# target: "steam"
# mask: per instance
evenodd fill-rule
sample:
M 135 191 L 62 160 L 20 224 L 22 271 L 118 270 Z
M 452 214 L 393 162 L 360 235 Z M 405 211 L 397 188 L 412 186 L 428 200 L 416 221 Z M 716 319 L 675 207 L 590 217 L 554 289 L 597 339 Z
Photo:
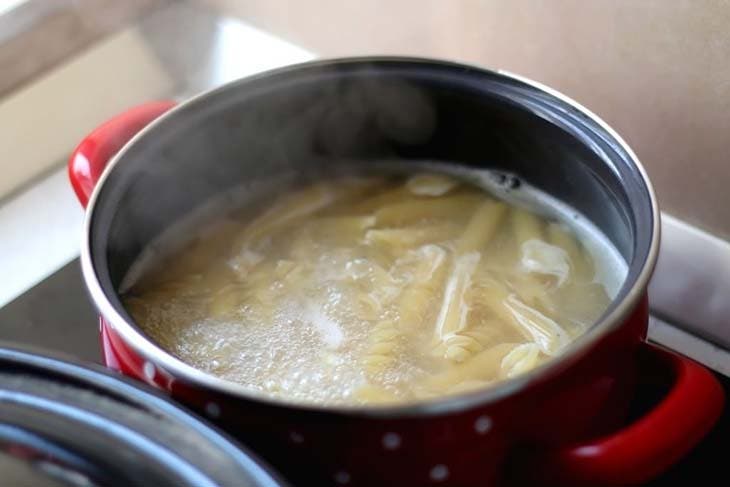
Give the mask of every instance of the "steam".
M 243 207 L 253 210 L 266 205 L 295 185 L 383 166 L 383 162 L 397 159 L 399 147 L 423 144 L 434 134 L 437 120 L 436 101 L 421 87 L 397 75 L 387 76 L 371 65 L 364 64 L 357 70 L 338 73 L 339 66 L 331 66 L 331 72 L 321 74 L 322 67 L 302 68 L 296 75 L 284 73 L 250 80 L 195 100 L 183 111 L 158 126 L 145 145 L 138 143 L 125 162 L 126 189 L 116 184 L 123 222 L 113 223 L 118 230 L 110 241 L 111 253 L 126 256 L 137 255 L 136 261 L 160 262 L 163 255 L 170 253 L 170 241 L 179 241 L 171 247 L 180 248 L 179 235 L 193 235 L 202 221 L 213 222 L 225 213 L 222 208 Z M 135 265 L 126 275 L 117 277 L 117 288 L 128 289 L 148 268 Z M 316 70 L 317 77 L 306 74 L 307 69 Z
M 316 102 L 323 104 L 323 116 L 319 124 L 317 136 L 322 148 L 325 152 L 334 156 L 352 156 L 353 150 L 367 153 L 376 148 L 384 150 L 384 143 L 412 145 L 425 142 L 434 132 L 436 124 L 436 110 L 432 101 L 419 87 L 402 80 L 365 80 L 358 82 L 343 82 L 336 85 L 334 90 Z

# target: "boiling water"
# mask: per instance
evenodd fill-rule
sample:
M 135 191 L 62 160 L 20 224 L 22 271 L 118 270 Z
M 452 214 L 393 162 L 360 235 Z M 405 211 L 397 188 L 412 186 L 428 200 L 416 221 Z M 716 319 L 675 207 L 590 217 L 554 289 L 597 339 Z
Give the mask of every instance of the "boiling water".
M 481 388 L 525 372 L 558 354 L 602 315 L 626 276 L 626 263 L 601 232 L 575 211 L 524 183 L 516 185 L 510 177 L 488 171 L 454 171 L 451 166 L 431 164 L 418 176 L 379 176 L 338 179 L 306 186 L 283 195 L 255 215 L 232 212 L 201 232 L 193 244 L 181 246 L 179 237 L 220 209 L 219 201 L 172 229 L 144 253 L 128 275 L 123 287 L 125 305 L 139 325 L 161 346 L 192 366 L 268 395 L 303 403 L 341 403 L 406 402 Z M 236 201 L 235 195 L 227 195 L 227 206 Z

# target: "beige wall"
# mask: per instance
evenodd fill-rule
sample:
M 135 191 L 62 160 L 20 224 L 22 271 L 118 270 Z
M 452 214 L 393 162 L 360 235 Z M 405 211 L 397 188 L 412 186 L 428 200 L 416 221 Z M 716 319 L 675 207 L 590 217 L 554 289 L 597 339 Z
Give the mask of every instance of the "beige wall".
M 513 71 L 552 85 L 600 114 L 628 140 L 649 170 L 664 209 L 707 229 L 730 238 L 730 14 L 730 1 L 724 0 L 375 0 L 364 1 L 346 0 L 271 1 L 255 0 L 204 0 L 324 56 L 388 53 L 434 56 L 455 59 Z
M 96 41 L 154 9 L 164 5 L 171 0 L 126 0 L 122 2 L 114 0 L 31 0 L 4 14 L 0 19 L 0 97 L 9 96 L 13 90 L 20 88 L 43 73 L 66 61 L 69 57 L 90 46 Z
M 115 114 L 144 100 L 167 96 L 173 91 L 176 82 L 160 63 L 138 28 L 130 27 L 106 38 L 72 59 L 5 98 L 0 98 L 0 154 L 9 156 L 0 160 L 2 175 L 0 179 L 0 199 L 22 188 L 35 177 L 58 166 L 90 130 Z M 123 69 L 119 68 L 122 59 Z

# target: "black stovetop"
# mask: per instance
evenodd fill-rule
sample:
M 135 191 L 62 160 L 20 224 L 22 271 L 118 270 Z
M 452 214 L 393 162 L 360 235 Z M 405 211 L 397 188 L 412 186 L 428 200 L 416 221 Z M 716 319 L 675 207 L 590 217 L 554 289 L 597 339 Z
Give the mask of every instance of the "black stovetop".
M 85 289 L 77 258 L 0 310 L 0 340 L 30 345 L 62 353 L 91 362 L 100 362 L 100 348 L 98 334 L 98 318 Z M 660 478 L 647 485 L 654 487 L 676 485 L 688 485 L 701 479 L 724 479 L 724 460 L 730 445 L 730 408 L 726 408 L 725 413 L 716 427 L 688 456 L 673 467 Z M 730 393 L 730 378 L 718 375 L 725 387 L 726 393 Z

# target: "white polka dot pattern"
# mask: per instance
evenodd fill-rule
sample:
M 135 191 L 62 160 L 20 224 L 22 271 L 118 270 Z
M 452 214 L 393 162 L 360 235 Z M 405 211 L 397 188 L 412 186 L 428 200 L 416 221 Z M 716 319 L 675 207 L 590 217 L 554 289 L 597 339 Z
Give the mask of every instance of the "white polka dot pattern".
M 154 381 L 155 375 L 155 366 L 150 362 L 146 361 L 143 366 L 143 372 L 145 377 L 150 381 Z
M 449 475 L 449 471 L 447 466 L 442 464 L 438 464 L 433 467 L 430 472 L 430 477 L 432 481 L 437 482 L 441 482 L 446 480 Z
M 394 450 L 398 449 L 401 445 L 402 441 L 401 437 L 397 433 L 389 432 L 384 435 L 382 441 L 383 447 L 387 450 Z
M 474 424 L 474 428 L 477 433 L 482 435 L 487 433 L 492 427 L 492 423 L 491 419 L 487 416 L 481 416 L 476 419 Z
M 349 483 L 351 479 L 351 477 L 349 473 L 345 471 L 340 471 L 335 474 L 334 479 L 337 484 L 341 485 L 345 485 Z

